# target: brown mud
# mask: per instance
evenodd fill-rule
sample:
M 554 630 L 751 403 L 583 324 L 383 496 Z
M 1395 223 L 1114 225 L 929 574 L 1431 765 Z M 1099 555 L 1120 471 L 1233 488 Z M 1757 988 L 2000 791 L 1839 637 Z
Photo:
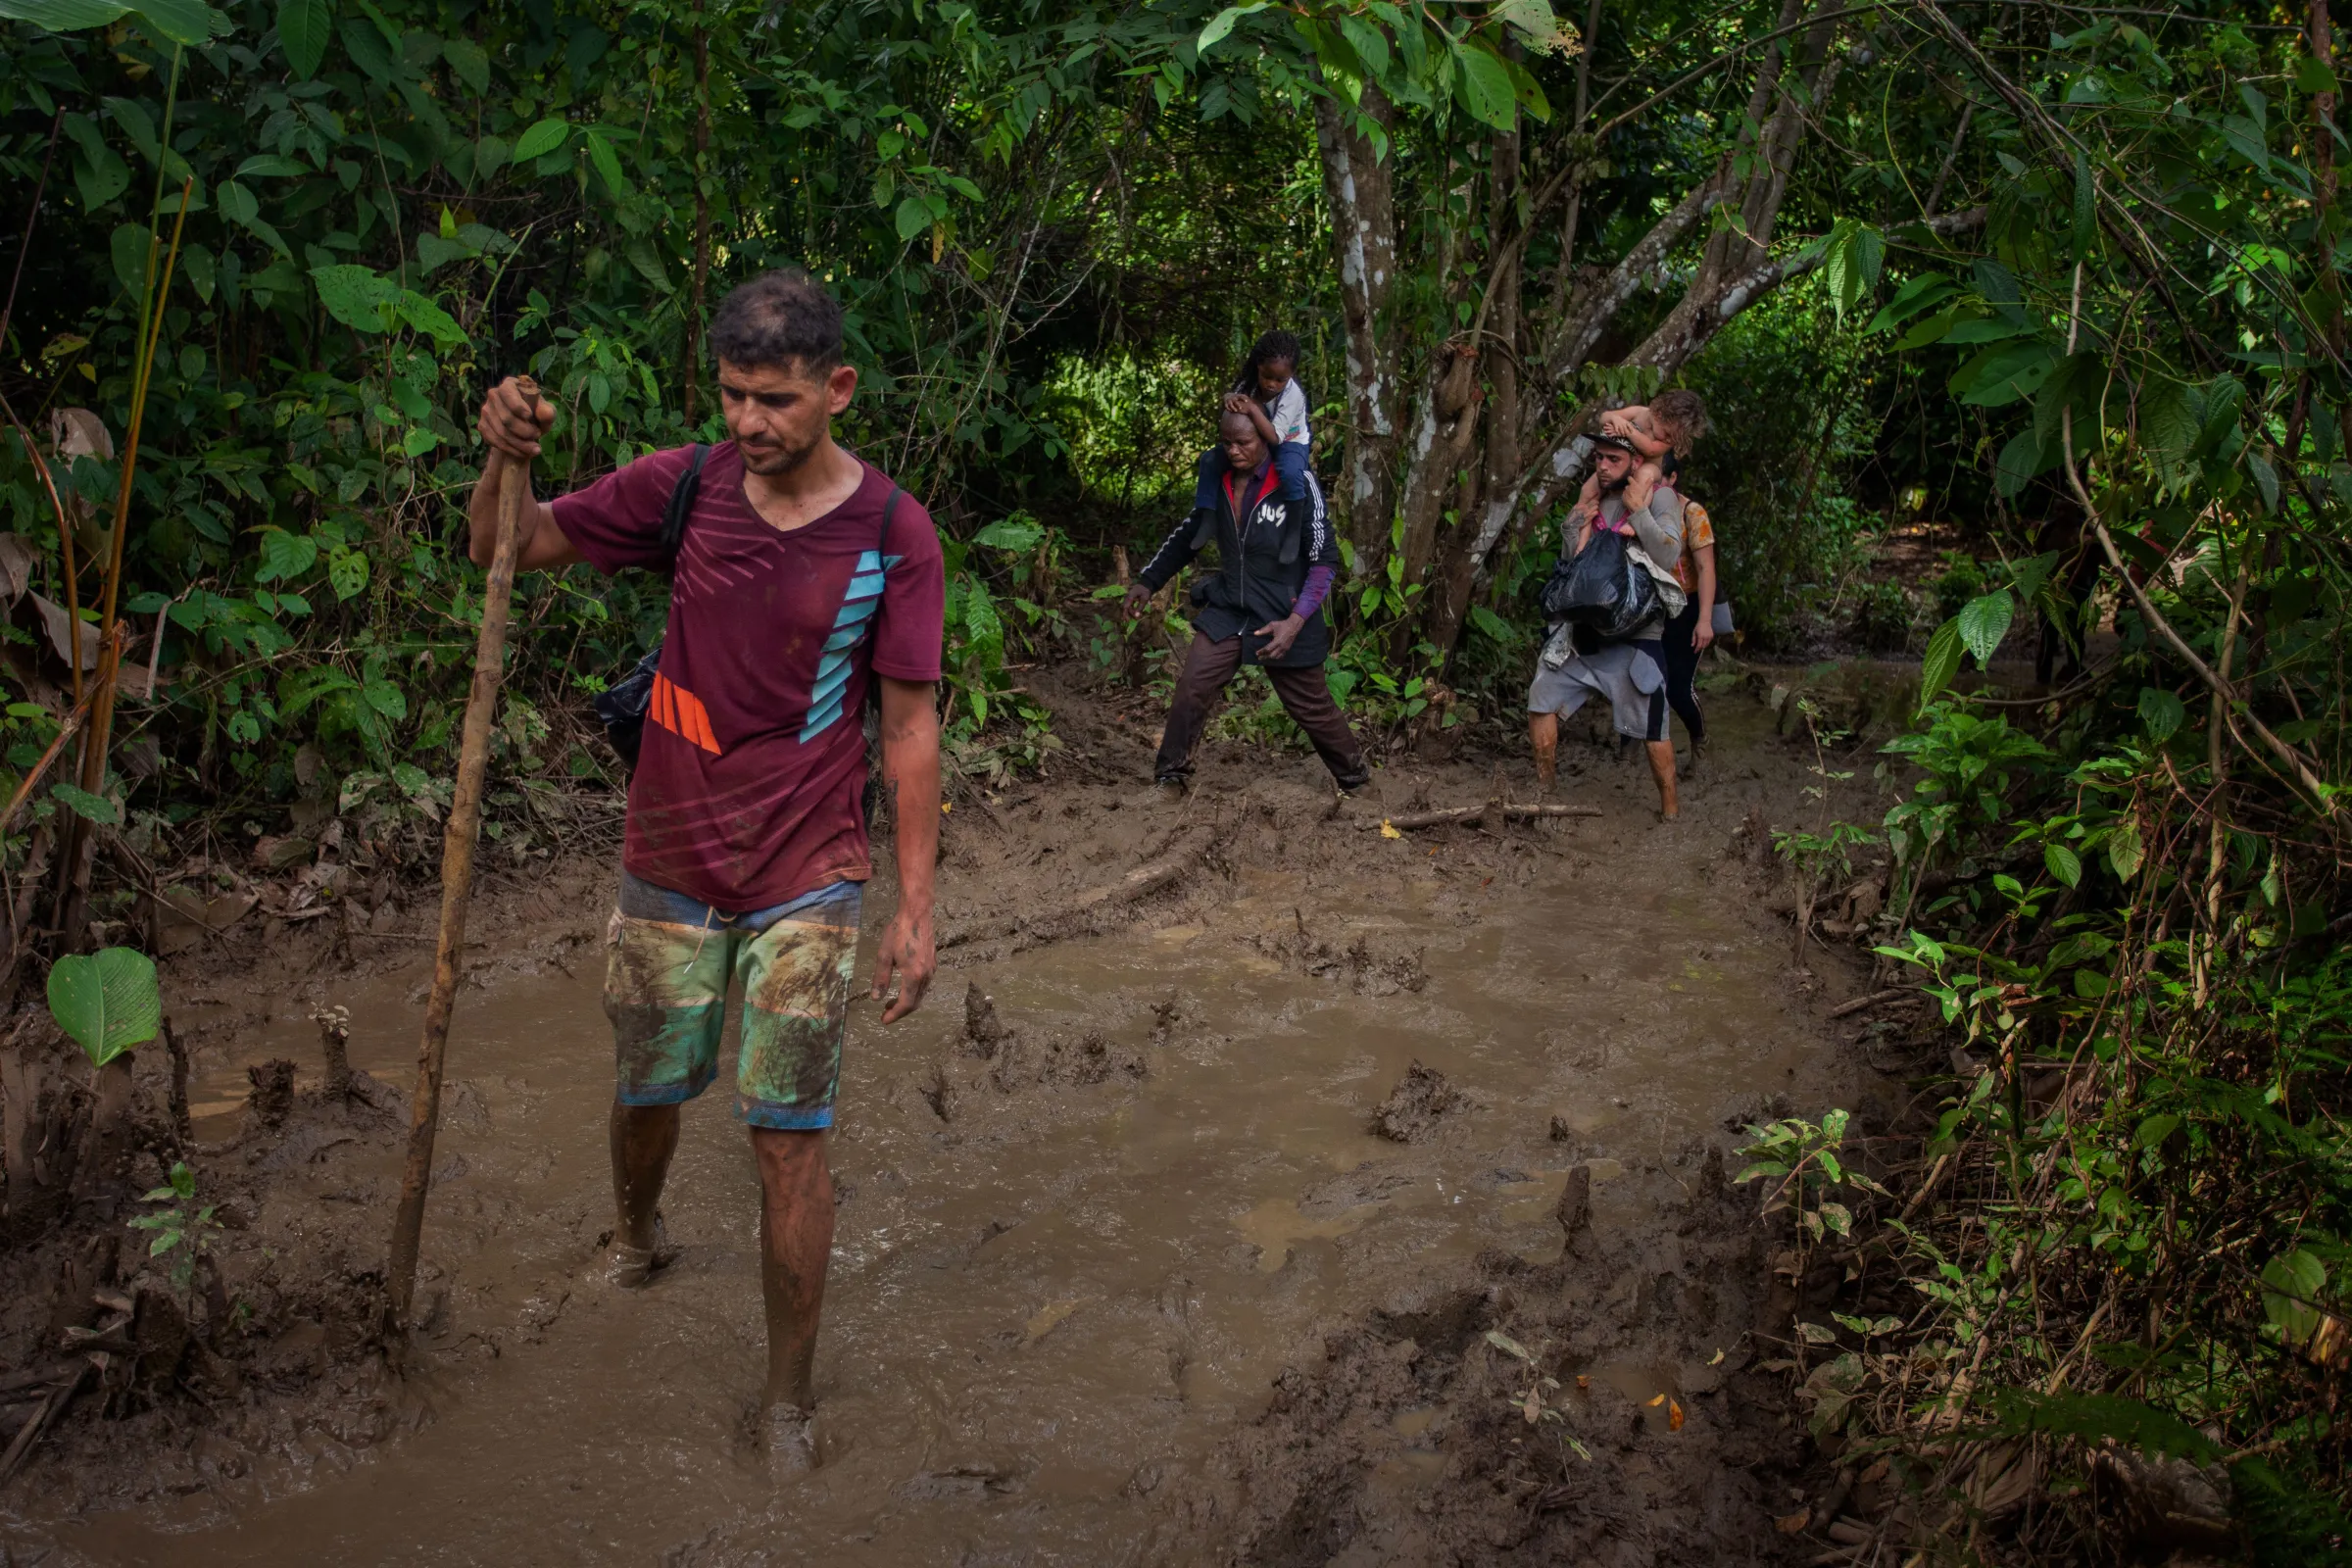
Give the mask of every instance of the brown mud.
M 1675 823 L 1658 824 L 1643 759 L 1571 738 L 1560 794 L 1601 817 L 1382 833 L 1382 815 L 1530 789 L 1523 760 L 1395 760 L 1363 799 L 1337 806 L 1311 756 L 1213 745 L 1190 801 L 1151 802 L 1143 787 L 1157 712 L 1057 689 L 1037 676 L 1067 748 L 1051 779 L 957 796 L 943 838 L 941 978 L 922 1011 L 889 1030 L 855 1004 L 834 1153 L 840 1218 L 818 1365 L 820 1469 L 778 1490 L 752 1446 L 761 1348 L 754 1175 L 723 1093 L 694 1105 L 662 1206 L 678 1259 L 642 1292 L 605 1285 L 610 1039 L 599 999 L 614 823 L 586 808 L 569 858 L 490 878 L 458 1008 L 414 1342 L 388 1364 L 371 1329 L 428 964 L 429 891 L 350 923 L 246 929 L 167 965 L 168 1005 L 193 1059 L 187 1141 L 174 1145 L 168 1061 L 141 1059 L 142 1188 L 180 1146 L 226 1227 L 184 1291 L 144 1259 L 119 1216 L 92 1215 L 0 1258 L 0 1377 L 68 1365 L 67 1333 L 112 1335 L 108 1374 L 84 1378 L 0 1498 L 0 1559 L 15 1564 L 543 1562 L 1779 1562 L 1806 1462 L 1784 1381 L 1751 1370 L 1784 1323 L 1749 1194 L 1721 1186 L 1730 1130 L 1769 1105 L 1853 1105 L 1884 1093 L 1825 1011 L 1866 986 L 1859 968 L 1816 949 L 1792 971 L 1788 926 L 1755 856 L 1757 824 L 1812 820 L 1813 751 L 1785 741 L 1757 696 L 1713 694 L 1714 749 Z M 329 1094 L 317 1010 L 347 1009 L 352 1091 Z M 1524 1419 L 1530 1378 L 1565 1372 L 1557 1416 Z M 1867 782 L 1833 784 L 1832 814 L 1860 817 Z M 892 895 L 870 889 L 864 961 Z

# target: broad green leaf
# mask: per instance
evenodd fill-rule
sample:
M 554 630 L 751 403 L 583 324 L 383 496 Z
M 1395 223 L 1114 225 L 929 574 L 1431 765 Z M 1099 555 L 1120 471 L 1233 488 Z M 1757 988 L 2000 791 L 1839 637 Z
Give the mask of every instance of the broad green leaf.
M 363 333 L 381 333 L 387 330 L 383 307 L 397 303 L 403 292 L 397 284 L 367 268 L 349 263 L 315 268 L 311 274 L 324 309 L 337 320 Z
M 489 82 L 489 60 L 485 51 L 477 44 L 467 39 L 453 37 L 443 41 L 440 53 L 456 77 L 478 96 L 486 94 Z
M 111 242 L 111 253 L 114 272 L 129 300 L 135 304 L 142 299 L 146 286 L 150 242 L 150 233 L 142 224 L 122 223 L 114 230 Z
M 404 720 L 409 713 L 405 696 L 398 686 L 387 680 L 371 680 L 364 688 L 363 697 L 368 707 L 386 718 L 396 721 Z
M 2184 476 L 2188 456 L 2198 440 L 2201 422 L 2187 387 L 2167 377 L 2155 374 L 2142 383 L 2138 416 L 2138 441 L 2168 487 L 2178 485 Z
M 259 582 L 288 581 L 309 570 L 318 556 L 318 541 L 307 535 L 295 534 L 274 526 L 266 526 L 260 531 L 261 549 L 261 564 L 255 575 Z
M 111 24 L 127 13 L 128 7 L 104 0 L 0 0 L 0 19 L 23 21 L 51 31 L 69 31 Z
M 2180 729 L 2185 720 L 2185 708 L 2180 698 L 2170 690 L 2153 687 L 2142 687 L 2138 698 L 2137 712 L 2152 741 L 2160 745 Z
M 1954 293 L 1957 288 L 1946 274 L 1931 270 L 1907 280 L 1888 303 L 1872 318 L 1865 330 L 1872 333 L 1889 330 Z
M 368 558 L 362 552 L 346 549 L 337 549 L 329 554 L 328 582 L 339 601 L 349 601 L 365 590 L 369 576 Z
M 2266 1315 L 2289 1345 L 2299 1348 L 2318 1331 L 2323 1314 L 2319 1308 L 2328 1278 L 2324 1262 L 2309 1250 L 2298 1248 L 2274 1257 L 2261 1271 Z
M 1975 599 L 1965 606 L 1957 618 L 1960 639 L 1982 667 L 1988 665 L 2012 623 L 2016 607 L 2007 589 L 2000 589 Z
M 633 189 L 623 172 L 617 156 L 609 140 L 599 131 L 591 129 L 583 133 L 590 160 L 612 194 L 617 199 L 625 200 L 633 194 Z
M 2294 69 L 2297 88 L 2305 94 L 2314 95 L 2325 92 L 2330 93 L 2339 91 L 2338 78 L 2329 66 L 2315 56 L 2305 55 L 2296 59 Z
M 133 1048 L 155 1038 L 161 1026 L 161 996 L 153 962 L 144 955 L 125 948 L 107 948 L 86 956 L 74 955 L 57 959 L 47 981 L 47 1001 L 57 1023 L 78 1043 L 94 1066 L 103 1066 Z
M 2070 889 L 2079 886 L 2082 870 L 2080 858 L 2073 849 L 2065 845 L 2053 842 L 2045 844 L 2044 851 L 2045 867 L 2054 879 Z
M 1256 3 L 1227 8 L 1221 11 L 1204 26 L 1196 43 L 1196 54 L 1202 54 L 1229 35 L 1242 18 L 1266 8 L 1266 0 L 1256 0 Z
M 513 161 L 518 163 L 534 160 L 563 146 L 569 136 L 572 128 L 569 123 L 560 119 L 551 118 L 541 120 L 528 128 L 515 143 L 511 156 Z
M 2140 833 L 2135 823 L 2128 820 L 2113 829 L 2106 840 L 2106 849 L 2111 868 L 2120 880 L 2130 883 L 2143 862 L 2144 849 Z
M 1995 470 L 1996 488 L 2003 497 L 2015 497 L 2038 474 L 2058 463 L 2061 455 L 2053 445 L 2047 447 L 2033 429 L 2018 432 L 2003 447 L 1996 460 Z
M 903 242 L 911 240 L 929 228 L 934 220 L 929 207 L 916 196 L 907 196 L 899 203 L 895 215 L 895 226 L 899 237 Z
M 1949 683 L 1958 670 L 1963 650 L 1958 617 L 1944 622 L 1932 637 L 1923 659 L 1920 706 L 1923 710 Z
M 623 254 L 637 272 L 659 291 L 666 294 L 674 291 L 674 285 L 667 272 L 660 253 L 647 236 L 634 236 L 623 246 Z
M 991 523 L 973 536 L 973 542 L 1018 554 L 1033 549 L 1044 536 L 1044 527 L 1034 519 L 1023 515 L 1014 515 Z
M 379 82 L 390 82 L 398 73 L 397 63 L 383 33 L 370 19 L 362 17 L 345 19 L 339 29 L 346 51 L 354 62 L 370 77 Z
M 251 176 L 303 176 L 313 172 L 299 162 L 283 156 L 272 154 L 261 154 L 246 158 L 239 166 L 234 176 L 239 181 Z
M 307 80 L 315 75 L 323 60 L 333 29 L 333 18 L 330 0 L 279 0 L 277 18 L 279 44 L 288 64 L 298 77 Z
M 84 790 L 71 783 L 60 781 L 52 786 L 52 793 L 59 802 L 79 816 L 99 825 L 119 826 L 122 820 L 119 804 L 110 799 Z
M 1963 403 L 1984 407 L 2003 407 L 2034 392 L 2055 367 L 2058 356 L 2047 341 L 2006 342 L 1989 348 L 1963 367 L 1952 378 L 1950 389 L 1960 394 Z
M 436 303 L 415 290 L 402 290 L 395 301 L 399 318 L 413 328 L 430 335 L 442 348 L 454 347 L 466 343 L 466 334 L 454 319 Z
M 1473 118 L 1496 129 L 1509 130 L 1515 122 L 1515 94 L 1509 74 L 1499 58 L 1473 43 L 1455 48 L 1457 99 Z
M 2135 1130 L 2132 1141 L 2134 1147 L 2141 1150 L 2154 1149 L 2163 1143 L 2180 1125 L 2180 1117 L 2170 1113 L 2159 1113 L 2145 1118 Z
M 185 46 L 200 45 L 232 30 L 228 17 L 198 0 L 141 0 L 133 9 L 157 34 L 168 41 Z
M 215 190 L 215 201 L 222 216 L 241 225 L 248 225 L 259 219 L 259 203 L 251 192 L 233 180 L 221 181 Z

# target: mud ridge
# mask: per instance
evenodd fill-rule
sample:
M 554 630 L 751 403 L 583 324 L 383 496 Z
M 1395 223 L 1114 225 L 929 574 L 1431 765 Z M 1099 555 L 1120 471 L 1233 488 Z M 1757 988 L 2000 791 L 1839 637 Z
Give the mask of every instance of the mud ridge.
M 1267 1413 L 1228 1445 L 1182 1503 L 1178 1554 L 1253 1568 L 1320 1568 L 1326 1564 L 1564 1564 L 1601 1568 L 1794 1561 L 1779 1522 L 1799 1511 L 1813 1471 L 1785 1378 L 1755 1370 L 1754 1339 L 1773 1307 L 1765 1242 L 1750 1197 L 1726 1187 L 1720 1151 L 1708 1150 L 1691 1196 L 1633 1234 L 1599 1235 L 1591 1220 L 1589 1167 L 1574 1171 L 1559 1203 L 1565 1251 L 1549 1264 L 1491 1250 L 1461 1270 L 1414 1283 L 1381 1305 L 1326 1329 L 1319 1349 L 1280 1372 Z

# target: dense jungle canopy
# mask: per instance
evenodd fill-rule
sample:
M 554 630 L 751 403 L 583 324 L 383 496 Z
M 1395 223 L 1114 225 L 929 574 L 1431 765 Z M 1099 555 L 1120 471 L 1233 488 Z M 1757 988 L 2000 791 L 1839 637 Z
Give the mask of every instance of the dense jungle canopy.
M 1560 514 L 1583 480 L 1590 416 L 1673 382 L 1701 390 L 1714 415 L 1686 485 L 1711 508 L 1748 656 L 1862 645 L 1920 660 L 1925 718 L 1894 746 L 1886 821 L 1788 834 L 1782 855 L 1810 888 L 1874 842 L 1900 869 L 1879 941 L 1979 1053 L 1933 1136 L 1974 1219 L 1919 1250 L 1930 1395 L 1855 1344 L 1815 1390 L 1833 1431 L 1907 1432 L 1939 1486 L 1961 1462 L 1938 1413 L 1996 1384 L 1999 1430 L 2230 1460 L 2273 1561 L 2341 1550 L 2340 1279 L 2352 1260 L 2343 892 L 2345 517 L 2352 501 L 2335 49 L 2327 3 L 2164 8 L 1991 0 L 1357 3 L 824 0 L 805 5 L 436 0 L 0 0 L 0 221 L 9 279 L 0 338 L 9 781 L 26 777 L 96 687 L 85 742 L 9 825 L 17 987 L 36 949 L 122 933 L 187 844 L 347 820 L 421 827 L 443 808 L 482 581 L 456 544 L 480 457 L 470 416 L 488 378 L 528 371 L 562 404 L 543 488 L 720 429 L 699 333 L 723 290 L 762 267 L 805 266 L 844 299 L 862 388 L 846 434 L 934 508 L 950 549 L 949 743 L 969 777 L 1049 762 L 1056 740 L 1012 666 L 1053 656 L 1150 676 L 1088 598 L 1183 508 L 1216 396 L 1261 330 L 1298 333 L 1321 471 L 1347 545 L 1334 684 L 1393 738 L 1442 693 L 1511 726 Z M 580 704 L 660 634 L 663 585 L 572 572 L 524 580 L 491 831 L 530 851 L 530 791 L 609 778 Z M 2032 699 L 1953 698 L 1953 682 L 2041 625 L 2057 667 Z M 1897 579 L 1881 547 L 1923 520 L 1953 554 L 1931 583 Z M 54 862 L 79 892 L 54 918 L 31 901 Z M 2082 1068 L 2087 1087 L 2034 1100 L 2017 1084 Z

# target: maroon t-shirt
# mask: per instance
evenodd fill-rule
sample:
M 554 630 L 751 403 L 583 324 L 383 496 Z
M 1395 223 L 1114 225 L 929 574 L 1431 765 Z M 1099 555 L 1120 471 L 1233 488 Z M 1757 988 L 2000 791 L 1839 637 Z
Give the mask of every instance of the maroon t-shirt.
M 871 860 L 859 801 L 867 764 L 861 711 L 871 674 L 926 683 L 940 678 L 944 606 L 943 554 L 927 511 L 903 493 L 883 533 L 891 480 L 867 464 L 860 487 L 837 509 L 799 528 L 781 532 L 760 516 L 743 492 L 744 467 L 734 444 L 710 449 L 676 565 L 666 637 L 628 804 L 623 864 L 636 877 L 735 913 L 771 906 L 836 881 L 867 879 Z M 691 455 L 683 448 L 648 455 L 551 505 L 558 525 L 582 556 L 600 570 L 664 565 L 659 539 L 666 503 Z

